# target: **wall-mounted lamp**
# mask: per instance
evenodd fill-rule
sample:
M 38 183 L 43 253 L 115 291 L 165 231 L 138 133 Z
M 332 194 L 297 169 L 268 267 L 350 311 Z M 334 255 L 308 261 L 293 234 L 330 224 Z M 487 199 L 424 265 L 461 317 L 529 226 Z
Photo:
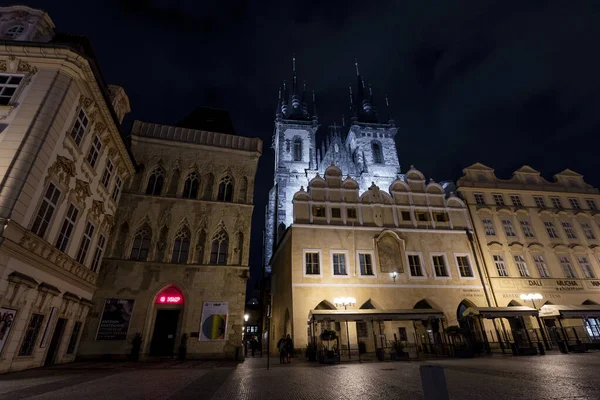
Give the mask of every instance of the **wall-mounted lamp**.
M 397 276 L 397 272 L 395 271 L 391 274 L 394 281 L 395 283 Z
M 249 319 L 249 316 L 250 315 L 246 314 L 244 316 L 244 320 L 246 323 Z
M 351 306 L 356 304 L 356 302 L 355 298 L 349 297 L 342 297 L 340 298 L 336 298 L 334 299 L 334 303 L 336 307 L 339 307 L 343 306 L 347 310 L 347 306 Z

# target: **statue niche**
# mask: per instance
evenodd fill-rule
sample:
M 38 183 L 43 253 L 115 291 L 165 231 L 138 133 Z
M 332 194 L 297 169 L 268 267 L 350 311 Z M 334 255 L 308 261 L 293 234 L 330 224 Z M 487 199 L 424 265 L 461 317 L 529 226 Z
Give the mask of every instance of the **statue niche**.
M 403 259 L 403 255 L 405 247 L 404 241 L 401 239 L 399 240 L 391 234 L 384 234 L 377 239 L 377 248 L 381 273 L 390 273 L 395 272 L 400 273 L 404 273 Z

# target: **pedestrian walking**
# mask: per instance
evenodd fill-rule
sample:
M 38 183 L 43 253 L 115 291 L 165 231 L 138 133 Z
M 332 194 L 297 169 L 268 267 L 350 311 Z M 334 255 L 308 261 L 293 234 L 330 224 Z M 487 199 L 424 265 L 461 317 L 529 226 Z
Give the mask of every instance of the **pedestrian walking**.
M 281 364 L 285 363 L 286 351 L 287 343 L 285 335 L 282 335 L 282 336 L 278 342 L 277 345 L 280 355 L 280 364 Z
M 290 358 L 294 351 L 293 345 L 293 341 L 290 335 L 291 334 L 288 334 L 286 340 L 286 345 L 287 359 L 287 363 L 289 363 L 291 362 Z

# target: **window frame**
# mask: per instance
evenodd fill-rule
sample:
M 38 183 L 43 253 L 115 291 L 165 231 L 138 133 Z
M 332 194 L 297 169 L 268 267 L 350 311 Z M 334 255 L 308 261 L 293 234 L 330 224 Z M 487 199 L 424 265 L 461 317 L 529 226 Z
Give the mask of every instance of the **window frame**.
M 80 148 L 88 131 L 90 127 L 90 121 L 89 117 L 87 113 L 83 107 L 79 106 L 76 111 L 73 122 L 71 124 L 68 135 L 76 145 Z M 83 127 L 83 131 L 82 131 L 79 139 L 78 140 L 79 131 L 75 132 L 75 129 L 78 123 Z M 84 122 L 84 118 L 85 116 L 85 125 Z M 83 114 L 83 117 L 80 115 Z
M 533 198 L 537 208 L 546 208 L 546 204 L 544 196 L 542 196 L 535 195 Z
M 477 205 L 486 205 L 484 193 L 478 192 L 473 194 L 474 196 L 476 206 Z
M 306 248 L 308 249 L 303 249 L 302 255 L 303 277 L 313 278 L 317 277 L 321 278 L 323 276 L 322 259 L 322 249 L 314 249 Z M 307 274 L 306 265 L 306 254 L 309 253 L 317 253 L 319 258 L 319 274 Z
M 519 219 L 519 224 L 524 237 L 528 239 L 534 239 L 535 237 L 535 233 L 533 229 L 532 225 L 529 219 Z M 527 229 L 524 228 L 524 224 L 526 224 Z M 527 231 L 529 231 L 530 235 L 527 234 Z
M 96 243 L 96 247 L 95 247 L 91 265 L 90 266 L 90 271 L 97 273 L 105 250 L 106 244 L 106 236 L 102 233 L 98 235 Z
M 20 95 L 25 79 L 25 75 L 21 74 L 1 73 L 0 72 L 0 76 L 4 76 L 7 77 L 7 83 L 0 83 L 0 98 L 8 98 L 8 99 L 5 105 L 0 100 L 0 107 L 10 107 L 16 104 L 16 100 Z M 14 89 L 14 91 L 10 96 L 2 95 L 6 88 L 10 89 Z M 13 84 L 9 83 L 12 77 L 16 78 L 20 78 L 18 84 Z
M 586 199 L 586 204 L 589 210 L 594 211 L 598 211 L 598 207 L 596 202 L 595 199 L 588 199 L 590 198 Z
M 63 223 L 60 228 L 55 244 L 55 247 L 60 251 L 64 253 L 68 253 L 69 244 L 76 227 L 80 215 L 80 211 L 78 207 L 72 202 L 67 206 L 67 209 L 63 219 Z M 73 219 L 70 214 L 71 208 L 75 209 L 75 215 Z M 69 226 L 70 224 L 70 230 L 67 236 L 67 232 L 63 233 L 64 230 L 68 230 Z M 64 242 L 64 249 L 61 248 L 63 244 Z
M 574 210 L 582 210 L 581 205 L 578 198 L 570 197 L 568 199 L 570 207 Z
M 511 219 L 501 219 L 502 228 L 504 233 L 507 238 L 516 238 L 517 236 L 516 230 L 515 230 L 513 222 Z M 513 234 L 509 234 L 509 232 L 511 233 Z
M 111 159 L 107 158 L 104 170 L 102 177 L 101 182 L 105 189 L 109 189 L 115 168 L 114 164 Z
M 512 254 L 512 260 L 515 264 L 518 274 L 519 272 L 519 277 L 524 278 L 529 278 L 531 277 L 531 273 L 527 264 L 527 261 L 524 253 L 519 253 L 517 254 Z M 523 270 L 520 268 L 520 264 L 522 264 Z M 525 275 L 522 273 L 525 272 Z M 519 260 L 516 259 L 519 258 Z
M 298 137 L 294 137 L 292 141 L 292 158 L 293 162 L 302 162 L 303 160 L 303 140 Z
M 191 236 L 191 231 L 187 227 L 183 227 L 177 231 L 172 241 L 171 250 L 170 261 L 168 262 L 175 264 L 188 264 L 193 251 L 192 246 Z M 185 250 L 186 255 L 184 260 L 182 260 L 182 256 L 184 245 L 187 240 L 187 250 Z M 179 243 L 178 248 L 175 247 L 178 241 Z M 211 246 L 212 248 L 212 241 Z
M 552 206 L 555 209 L 563 209 L 562 201 L 560 197 L 552 196 L 550 199 Z
M 510 197 L 513 206 L 518 207 L 524 207 L 522 200 L 520 195 L 516 194 L 511 194 Z
M 560 222 L 567 239 L 574 240 L 578 238 L 573 225 L 572 223 L 568 221 L 564 222 L 562 221 Z
M 98 135 L 94 135 L 91 142 L 86 158 L 86 162 L 94 169 L 95 169 L 100 158 L 101 150 L 102 152 L 103 145 L 102 141 Z
M 356 220 L 358 219 L 358 215 L 357 208 L 355 207 L 346 207 L 346 218 L 352 220 Z M 352 213 L 353 215 L 351 216 L 350 214 Z
M 96 232 L 96 226 L 89 220 L 87 220 L 84 226 L 84 230 L 80 241 L 75 259 L 77 262 L 87 267 L 86 263 L 90 253 L 89 251 L 94 239 L 94 235 Z M 88 227 L 91 226 L 91 231 L 88 235 Z M 83 254 L 83 258 L 80 262 L 81 254 Z
M 372 250 L 356 250 L 356 261 L 358 272 L 358 276 L 362 278 L 371 278 L 369 279 L 377 278 L 377 266 L 375 256 L 375 252 Z M 366 254 L 370 255 L 371 259 L 373 274 L 370 275 L 366 274 L 362 274 L 362 272 L 360 266 L 360 255 L 362 254 Z
M 350 277 L 349 270 L 349 252 L 348 250 L 338 249 L 334 249 L 330 250 L 330 258 L 331 274 L 333 277 L 340 278 L 348 278 Z M 345 259 L 345 274 L 335 274 L 334 254 L 343 254 Z
M 584 275 L 584 279 L 597 279 L 597 276 L 594 270 L 593 264 L 591 262 L 590 258 L 586 255 L 575 255 L 575 257 Z M 585 263 L 589 268 L 590 275 L 589 277 L 585 267 L 584 266 Z M 581 260 L 582 258 L 586 260 L 583 264 Z
M 447 254 L 444 252 L 430 252 L 430 256 L 429 258 L 431 263 L 432 275 L 436 280 L 447 280 L 452 279 L 452 275 L 448 261 Z M 439 276 L 437 275 L 435 266 L 434 257 L 439 257 L 439 256 L 443 257 L 444 265 L 447 276 Z
M 547 261 L 546 260 L 544 254 L 531 254 L 537 272 L 540 278 L 551 278 L 550 270 L 548 267 Z M 545 271 L 545 275 L 541 273 L 540 265 L 538 264 L 543 264 L 543 270 Z M 536 258 L 540 258 L 542 260 L 536 260 Z
M 49 229 L 52 225 L 56 217 L 57 211 L 63 201 L 64 189 L 63 187 L 52 180 L 50 180 L 45 186 L 43 191 L 38 202 L 35 213 L 33 214 L 30 222 L 30 226 L 29 230 L 37 236 L 45 240 L 49 233 Z M 37 230 L 34 230 L 34 227 L 42 206 L 46 200 L 46 195 L 51 184 L 59 194 L 55 202 L 50 204 L 53 206 L 53 210 L 48 220 L 47 225 L 44 230 L 41 236 L 39 233 L 39 226 Z M 40 224 L 40 228 L 43 221 L 43 218 Z M 44 214 L 44 216 L 47 212 L 47 208 Z
M 405 256 L 409 279 L 427 279 L 428 277 L 426 271 L 426 267 L 424 262 L 424 258 L 422 252 L 411 251 L 407 251 Z M 413 275 L 410 261 L 409 256 L 414 256 L 418 257 L 420 265 L 420 270 L 422 275 Z
M 458 275 L 459 279 L 466 280 L 473 280 L 477 279 L 476 273 L 474 267 L 473 269 L 473 264 L 471 256 L 471 254 L 466 252 L 456 252 L 458 253 L 453 253 L 454 260 L 456 264 L 457 270 Z M 468 262 L 471 273 L 471 276 L 463 276 L 461 273 L 460 266 L 458 261 L 458 257 L 466 257 Z
M 570 256 L 557 254 L 559 261 L 559 263 L 564 274 L 566 279 L 578 279 L 578 277 L 577 272 Z M 570 267 L 570 272 L 571 272 L 573 276 L 568 276 L 567 271 L 568 270 L 564 267 L 567 265 L 571 266 Z M 564 258 L 567 261 L 563 261 Z
M 496 230 L 494 225 L 493 218 L 491 217 L 481 217 L 480 219 L 482 224 L 485 236 L 497 236 Z M 491 231 L 487 229 L 491 227 Z M 489 224 L 484 221 L 489 221 Z M 490 233 L 487 232 L 492 232 Z
M 496 273 L 498 277 L 510 277 L 510 275 L 506 261 L 506 260 L 503 254 L 499 253 L 492 253 L 492 260 L 494 264 Z M 497 263 L 502 263 L 503 267 L 503 269 L 506 275 L 501 274 Z M 496 256 L 500 258 L 500 260 L 496 260 Z
M 506 206 L 506 201 L 505 203 L 504 195 L 501 193 L 493 193 L 492 195 L 493 197 L 495 207 L 496 206 Z
M 111 199 L 117 204 L 122 190 L 123 184 L 123 179 L 117 174 L 115 178 L 115 183 L 113 186 L 113 191 L 111 195 Z
M 589 240 L 596 240 L 596 236 L 593 229 L 591 224 L 587 222 L 585 222 L 579 221 L 582 230 L 586 239 Z
M 548 236 L 550 240 L 557 239 L 561 239 L 557 229 L 552 221 L 543 221 L 544 226 L 546 230 Z

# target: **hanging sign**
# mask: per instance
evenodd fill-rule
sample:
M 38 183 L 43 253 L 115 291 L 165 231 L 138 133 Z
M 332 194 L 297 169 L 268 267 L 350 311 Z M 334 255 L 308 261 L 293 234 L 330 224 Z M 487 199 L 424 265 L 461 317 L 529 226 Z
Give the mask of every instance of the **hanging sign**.
M 227 321 L 228 315 L 228 302 L 205 302 L 203 305 L 199 341 L 214 341 L 225 340 L 226 336 Z

